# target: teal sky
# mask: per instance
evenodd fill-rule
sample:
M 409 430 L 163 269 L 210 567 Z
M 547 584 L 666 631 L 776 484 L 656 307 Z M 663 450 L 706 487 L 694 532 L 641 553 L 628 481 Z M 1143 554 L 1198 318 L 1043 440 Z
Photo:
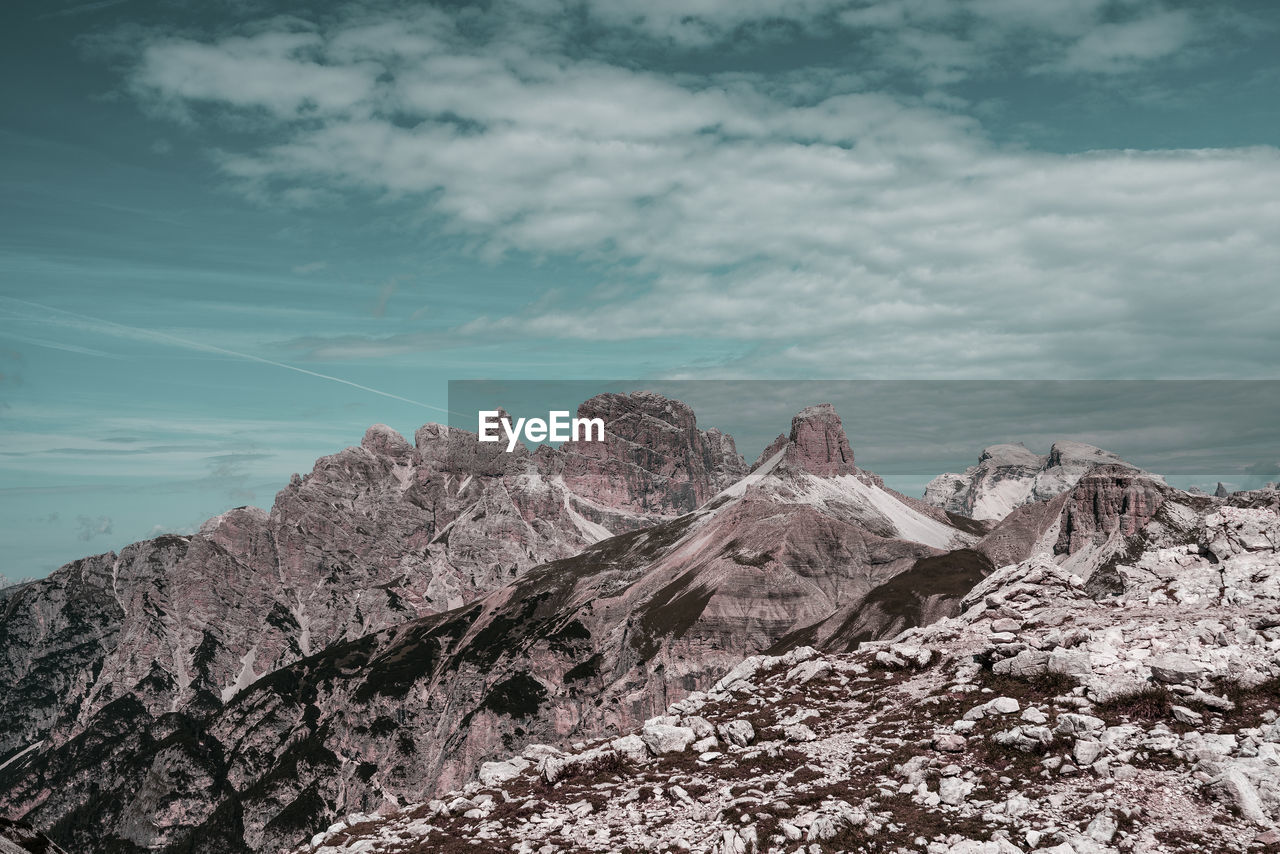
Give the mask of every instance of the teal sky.
M 0 529 L 4 576 L 43 575 L 65 561 L 168 530 L 190 530 L 206 517 L 245 502 L 266 506 L 288 477 L 383 421 L 406 433 L 443 415 L 450 378 L 873 378 L 878 379 L 1277 378 L 1280 250 L 1280 10 L 1268 2 L 1181 3 L 1170 0 L 695 0 L 534 0 L 472 5 L 10 0 L 0 12 Z

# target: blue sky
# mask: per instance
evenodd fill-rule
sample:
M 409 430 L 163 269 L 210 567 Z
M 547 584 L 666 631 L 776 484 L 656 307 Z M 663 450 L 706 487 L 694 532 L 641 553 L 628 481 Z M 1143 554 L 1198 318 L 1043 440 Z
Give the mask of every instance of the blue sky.
M 1280 307 L 1280 125 L 1274 93 L 1280 83 L 1280 13 L 1268 2 L 1200 4 L 1155 0 L 690 0 L 531 0 L 473 5 L 13 0 L 0 11 L 0 441 L 0 573 L 22 577 L 247 503 L 267 506 L 286 478 L 383 421 L 405 432 L 442 415 L 449 378 L 1275 378 Z

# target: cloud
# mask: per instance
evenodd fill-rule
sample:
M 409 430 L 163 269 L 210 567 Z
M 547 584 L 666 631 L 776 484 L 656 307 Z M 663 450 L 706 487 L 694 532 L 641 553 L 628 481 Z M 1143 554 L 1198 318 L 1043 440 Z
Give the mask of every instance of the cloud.
M 375 86 L 376 68 L 360 63 L 338 66 L 323 64 L 313 60 L 321 43 L 319 36 L 309 32 L 279 31 L 226 39 L 213 46 L 183 39 L 171 39 L 145 47 L 133 81 L 135 86 L 174 105 L 207 102 L 227 103 L 238 108 L 259 108 L 275 114 L 290 114 L 299 117 L 343 113 L 366 101 Z
M 1113 73 L 1130 70 L 1144 63 L 1172 55 L 1187 45 L 1196 34 L 1196 26 L 1190 13 L 1185 10 L 1160 12 L 1143 18 L 1122 23 L 1104 24 L 1090 30 L 1071 46 L 1056 66 L 1060 70 L 1099 73 Z
M 528 1 L 510 16 L 462 23 L 440 12 L 362 13 L 303 30 L 296 25 L 207 41 L 162 40 L 147 47 L 134 74 L 135 90 L 181 111 L 207 105 L 268 121 L 273 142 L 217 152 L 218 166 L 249 196 L 287 202 L 300 191 L 418 202 L 433 223 L 467 238 L 485 258 L 575 256 L 626 288 L 592 300 L 554 293 L 494 310 L 454 330 L 457 340 L 568 339 L 601 343 L 699 338 L 741 342 L 740 357 L 724 364 L 726 371 L 863 375 L 1055 376 L 1262 375 L 1272 371 L 1280 310 L 1271 294 L 1280 248 L 1269 236 L 1280 229 L 1280 156 L 1275 148 L 1050 154 L 996 144 L 956 98 L 871 88 L 887 66 L 912 69 L 932 86 L 980 73 L 1021 45 L 1017 67 L 1039 74 L 1122 74 L 1166 58 L 1198 37 L 1195 17 L 1146 0 L 813 2 L 778 11 L 763 3 L 586 4 L 584 13 L 621 38 L 659 38 L 691 51 L 750 25 L 837 26 L 870 55 L 866 68 L 801 67 L 782 73 L 665 71 L 566 43 L 576 28 L 552 26 L 554 4 Z M 335 358 L 368 358 L 436 347 L 437 335 L 315 337 L 296 344 Z M 271 82 L 243 85 L 245 69 L 271 74 Z
M 62 341 L 55 341 L 7 332 L 3 334 L 5 338 L 34 346 L 98 358 L 108 358 L 117 359 L 122 357 L 115 354 Z
M 412 277 L 402 274 L 389 278 L 378 285 L 378 294 L 372 310 L 373 317 L 383 318 L 386 314 L 388 305 L 398 290 L 400 285 Z
M 99 537 L 113 534 L 113 522 L 111 517 L 105 516 L 91 517 L 82 515 L 77 517 L 77 539 L 87 542 Z

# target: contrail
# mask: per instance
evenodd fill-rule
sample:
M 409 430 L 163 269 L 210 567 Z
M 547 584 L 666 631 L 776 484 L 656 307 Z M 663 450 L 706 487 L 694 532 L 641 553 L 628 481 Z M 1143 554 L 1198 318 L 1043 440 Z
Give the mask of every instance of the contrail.
M 118 323 L 53 307 L 30 301 L 0 295 L 3 300 L 75 318 L 80 321 L 99 325 L 108 328 L 99 330 L 108 332 L 119 330 L 141 337 L 173 344 L 190 349 L 235 357 L 334 382 L 374 394 L 445 414 L 459 414 L 447 409 L 411 399 L 345 379 L 258 356 L 186 339 L 160 332 Z

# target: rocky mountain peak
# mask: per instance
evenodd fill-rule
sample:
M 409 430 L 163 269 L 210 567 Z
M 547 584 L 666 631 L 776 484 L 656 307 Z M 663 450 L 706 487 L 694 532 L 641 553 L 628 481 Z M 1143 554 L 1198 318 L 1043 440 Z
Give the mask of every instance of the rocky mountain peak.
M 853 453 L 839 415 L 830 403 L 822 403 L 804 408 L 792 418 L 790 434 L 778 436 L 765 450 L 752 467 L 753 471 L 770 460 L 780 451 L 784 452 L 782 463 L 788 467 L 802 470 L 821 477 L 830 477 L 857 473 Z
M 359 445 L 320 458 L 306 476 L 295 476 L 277 495 L 271 509 L 237 508 L 210 519 L 195 535 L 157 537 L 109 554 L 67 565 L 40 581 L 5 594 L 0 622 L 0 771 L 18 749 L 67 743 L 126 708 L 140 718 L 177 712 L 199 720 L 230 701 L 258 678 L 333 644 L 460 605 L 507 584 L 535 565 L 576 555 L 593 543 L 687 513 L 745 473 L 731 439 L 718 431 L 700 431 L 689 407 L 654 394 L 614 395 L 586 402 L 582 414 L 608 413 L 605 442 L 578 442 L 532 454 L 522 443 L 508 454 L 503 443 L 480 443 L 476 432 L 430 423 L 416 431 L 413 444 L 384 424 L 368 428 Z
M 384 424 L 374 424 L 368 428 L 361 442 L 361 447 L 379 456 L 387 457 L 398 460 L 406 460 L 412 456 L 414 448 L 399 432 Z
M 1099 465 L 1116 466 L 1135 471 L 1140 471 L 1115 454 L 1082 442 L 1062 440 L 1052 445 L 1047 455 L 1036 454 L 1020 443 L 1006 443 L 989 446 L 982 451 L 977 464 L 960 473 L 945 473 L 933 479 L 926 488 L 923 501 L 947 511 L 983 521 L 1003 520 L 1013 509 L 1038 501 L 1047 500 L 1068 490 L 1087 472 Z
M 789 439 L 791 446 L 786 460 L 818 476 L 832 476 L 855 473 L 854 456 L 840 418 L 833 406 L 827 402 L 802 409 L 793 417 Z
M 592 496 L 592 501 L 630 512 L 675 515 L 688 512 L 745 474 L 745 464 L 730 437 L 717 430 L 699 430 L 692 408 L 681 402 L 652 392 L 614 393 L 599 394 L 578 406 L 579 418 L 601 418 L 605 425 L 604 441 L 568 441 L 559 448 L 542 447 L 536 455 L 539 470 L 544 476 L 559 477 L 577 495 Z
M 989 446 L 983 450 L 979 458 L 979 464 L 990 462 L 997 465 L 1006 466 L 1012 466 L 1019 465 L 1033 467 L 1040 467 L 1044 462 L 1044 458 L 1040 455 L 1034 453 L 1021 443 L 1002 443 Z
M 655 392 L 640 391 L 628 393 L 605 393 L 597 395 L 580 404 L 577 410 L 579 417 L 588 418 L 600 417 L 604 420 L 609 431 L 625 438 L 636 439 L 632 432 L 638 429 L 648 418 L 683 432 L 696 430 L 696 415 L 689 405 Z
M 1083 442 L 1061 440 L 1054 443 L 1049 450 L 1047 466 L 1077 467 L 1086 470 L 1096 465 L 1112 464 L 1130 468 L 1136 468 L 1114 453 Z

